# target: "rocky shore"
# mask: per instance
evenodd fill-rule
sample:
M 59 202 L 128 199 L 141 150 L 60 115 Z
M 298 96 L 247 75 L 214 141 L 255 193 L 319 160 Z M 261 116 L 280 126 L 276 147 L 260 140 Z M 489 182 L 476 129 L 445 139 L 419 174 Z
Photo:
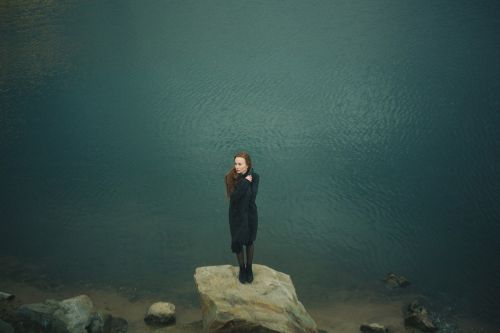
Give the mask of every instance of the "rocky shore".
M 57 291 L 41 289 L 30 284 L 23 283 L 2 277 L 0 281 L 0 290 L 6 297 L 0 298 L 0 332 L 80 332 L 84 333 L 125 332 L 189 333 L 214 332 L 315 332 L 323 333 L 392 332 L 413 333 L 427 331 L 415 319 L 423 315 L 423 323 L 431 319 L 428 310 L 420 303 L 414 301 L 420 296 L 407 291 L 399 295 L 395 292 L 391 297 L 381 297 L 376 292 L 338 290 L 330 292 L 329 301 L 303 305 L 299 300 L 290 276 L 263 265 L 255 265 L 254 270 L 255 279 L 252 285 L 240 285 L 236 277 L 237 267 L 229 265 L 198 267 L 194 273 L 193 289 L 198 292 L 199 305 L 190 307 L 164 295 L 160 299 L 152 297 L 128 297 L 115 291 L 81 288 L 57 288 Z M 455 326 L 442 326 L 440 332 L 470 332 L 493 333 L 494 329 L 473 321 L 464 321 Z M 391 290 L 402 281 L 405 289 L 408 285 L 407 280 L 399 278 L 392 273 L 389 277 Z M 428 331 L 436 331 L 431 325 Z

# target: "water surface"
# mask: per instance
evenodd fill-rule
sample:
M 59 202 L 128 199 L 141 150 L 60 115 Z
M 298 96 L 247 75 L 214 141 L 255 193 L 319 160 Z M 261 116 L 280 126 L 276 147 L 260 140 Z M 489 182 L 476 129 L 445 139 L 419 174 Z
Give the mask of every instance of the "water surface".
M 410 278 L 413 291 L 427 295 L 431 301 L 463 314 L 495 322 L 500 291 L 499 238 L 500 199 L 498 167 L 500 87 L 500 7 L 496 1 L 376 1 L 252 1 L 77 2 L 69 1 L 38 3 L 19 1 L 0 4 L 0 150 L 1 254 L 39 265 L 53 278 L 66 283 L 82 279 L 97 284 L 123 285 L 189 298 L 195 294 L 192 276 L 197 266 L 237 263 L 231 252 L 223 177 L 232 165 L 232 155 L 241 150 L 249 151 L 262 181 L 257 202 L 261 216 L 254 260 L 291 275 L 300 297 L 307 305 L 321 302 L 336 290 L 383 289 L 380 280 L 391 270 Z

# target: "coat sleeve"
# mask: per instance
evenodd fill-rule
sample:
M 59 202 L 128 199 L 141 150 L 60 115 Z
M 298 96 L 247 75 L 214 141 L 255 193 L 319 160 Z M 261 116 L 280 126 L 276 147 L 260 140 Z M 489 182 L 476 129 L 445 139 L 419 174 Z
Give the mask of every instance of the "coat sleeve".
M 249 189 L 250 181 L 249 181 L 245 178 L 244 178 L 237 184 L 233 192 L 231 193 L 230 198 L 232 200 L 239 200 L 242 196 L 246 194 L 247 190 Z
M 260 176 L 258 174 L 254 174 L 254 176 L 252 180 L 252 192 L 253 200 L 255 201 L 256 196 L 257 196 L 259 184 Z M 258 177 L 255 177 L 256 176 Z

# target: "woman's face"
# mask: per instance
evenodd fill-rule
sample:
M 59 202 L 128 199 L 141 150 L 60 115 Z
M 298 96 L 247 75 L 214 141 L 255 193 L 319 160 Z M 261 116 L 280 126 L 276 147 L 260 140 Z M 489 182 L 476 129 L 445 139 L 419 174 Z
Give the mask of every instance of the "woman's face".
M 246 161 L 243 157 L 236 157 L 235 160 L 235 164 L 234 164 L 236 172 L 239 174 L 245 174 L 248 168 Z

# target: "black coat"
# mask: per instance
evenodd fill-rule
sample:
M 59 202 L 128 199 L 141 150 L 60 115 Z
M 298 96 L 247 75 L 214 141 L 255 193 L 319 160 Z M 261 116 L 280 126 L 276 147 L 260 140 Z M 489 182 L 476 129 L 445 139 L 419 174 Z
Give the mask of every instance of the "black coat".
M 258 217 L 257 206 L 255 202 L 258 190 L 259 182 L 259 175 L 250 169 L 245 174 L 240 176 L 233 192 L 230 196 L 229 215 L 229 221 L 231 236 L 231 247 L 233 252 L 239 252 L 242 245 L 251 244 L 256 238 L 258 223 Z M 252 175 L 252 182 L 248 181 L 245 177 L 250 174 Z

